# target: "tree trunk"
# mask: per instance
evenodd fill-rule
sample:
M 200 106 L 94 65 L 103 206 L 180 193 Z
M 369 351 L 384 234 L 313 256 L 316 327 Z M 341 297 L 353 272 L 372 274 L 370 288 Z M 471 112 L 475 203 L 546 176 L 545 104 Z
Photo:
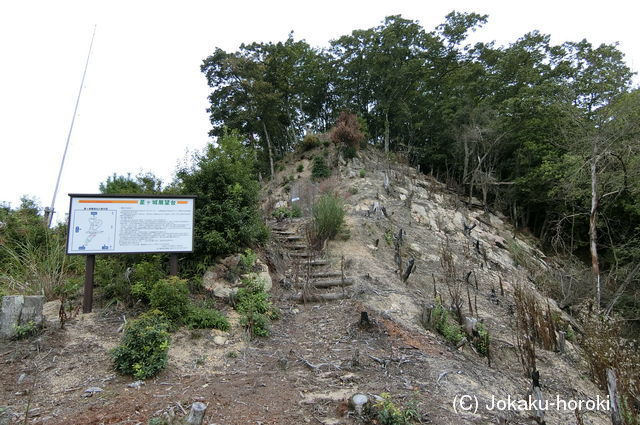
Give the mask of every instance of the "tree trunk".
M 468 183 L 469 175 L 468 177 L 469 159 L 470 153 L 468 141 L 465 139 L 463 144 L 464 148 L 464 160 L 463 165 L 464 163 L 463 172 L 463 185 Z
M 590 249 L 592 265 L 592 276 L 595 288 L 595 305 L 598 310 L 600 309 L 601 299 L 601 289 L 600 274 L 597 247 L 597 220 L 598 204 L 597 181 L 597 143 L 594 139 L 593 143 L 593 147 L 590 170 L 591 172 L 591 207 L 589 224 Z
M 384 145 L 385 150 L 385 154 L 389 154 L 389 141 L 390 135 L 388 115 L 388 109 L 385 113 L 385 124 L 384 141 L 385 147 Z
M 607 384 L 609 396 L 611 416 L 613 425 L 623 425 L 619 404 L 617 389 L 616 375 L 613 369 L 606 369 L 607 379 Z
M 272 147 L 269 135 L 264 121 L 262 121 L 262 124 L 267 144 L 270 166 L 271 178 L 272 180 L 275 174 Z

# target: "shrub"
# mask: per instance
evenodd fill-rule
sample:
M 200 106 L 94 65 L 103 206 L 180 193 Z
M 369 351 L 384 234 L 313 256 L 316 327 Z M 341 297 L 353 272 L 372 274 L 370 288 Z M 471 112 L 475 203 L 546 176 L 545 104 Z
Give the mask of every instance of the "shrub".
M 334 143 L 343 145 L 347 148 L 349 148 L 349 153 L 355 156 L 360 144 L 364 139 L 364 135 L 361 130 L 359 121 L 356 115 L 346 111 L 340 112 L 340 114 L 334 126 L 331 131 L 331 139 Z
M 302 216 L 302 210 L 298 204 L 294 204 L 291 208 L 284 207 L 280 207 L 276 209 L 271 213 L 273 217 L 281 220 L 285 218 L 297 218 Z
M 264 289 L 264 284 L 255 275 L 247 278 L 243 281 L 244 286 L 238 290 L 235 299 L 235 308 L 242 316 L 240 322 L 253 336 L 269 336 L 269 331 L 270 321 L 279 318 L 279 311 L 273 307 L 269 300 L 270 296 Z
M 137 319 L 130 322 L 126 325 L 120 345 L 112 351 L 115 370 L 122 374 L 131 375 L 137 379 L 144 379 L 154 376 L 166 366 L 170 341 L 168 330 L 169 324 L 165 316 L 158 310 L 152 310 L 142 315 Z
M 300 173 L 302 173 L 304 170 L 304 166 L 303 164 L 299 164 L 297 168 L 297 172 Z
M 13 339 L 18 340 L 25 339 L 35 335 L 38 333 L 39 329 L 36 323 L 32 320 L 28 321 L 28 322 L 21 325 L 18 324 L 14 325 L 14 334 Z
M 432 323 L 434 323 L 436 331 L 442 335 L 447 341 L 454 345 L 460 343 L 465 336 L 460 325 L 451 319 L 448 311 L 439 301 L 433 309 L 432 316 Z
M 257 179 L 257 164 L 252 150 L 243 144 L 241 136 L 234 132 L 229 132 L 218 138 L 216 143 L 209 143 L 203 152 L 194 156 L 192 165 L 179 169 L 176 174 L 177 185 L 182 193 L 196 196 L 194 216 L 194 253 L 183 262 L 183 271 L 195 270 L 200 263 L 213 262 L 213 258 L 237 252 L 244 247 L 251 246 L 266 240 L 269 234 L 262 219 L 259 207 L 260 185 Z
M 173 276 L 166 279 L 162 279 L 155 284 L 149 296 L 150 304 L 153 309 L 157 309 L 162 312 L 169 321 L 175 324 L 181 324 L 188 313 L 190 308 L 190 302 L 187 281 Z
M 488 357 L 489 355 L 490 342 L 489 333 L 484 324 L 478 322 L 477 329 L 478 335 L 474 341 L 474 346 L 478 352 L 481 356 Z
M 244 253 L 240 255 L 240 266 L 243 271 L 248 272 L 252 270 L 257 260 L 257 256 L 254 251 L 249 248 L 244 251 Z
M 344 221 L 345 212 L 342 200 L 335 195 L 331 194 L 323 194 L 313 207 L 312 211 L 313 219 L 313 230 L 314 236 L 317 241 L 324 242 L 325 240 L 334 238 L 340 231 L 343 225 Z
M 301 144 L 302 151 L 305 152 L 313 149 L 319 146 L 320 146 L 320 140 L 318 136 L 314 134 L 308 134 L 304 136 L 304 137 Z
M 316 180 L 320 180 L 326 178 L 330 176 L 331 172 L 326 163 L 323 157 L 317 155 L 314 159 L 312 170 L 311 175 L 312 173 L 312 178 Z
M 366 174 L 366 171 L 363 169 L 361 169 L 359 173 L 360 178 L 365 178 Z
M 409 424 L 418 418 L 418 414 L 416 410 L 413 406 L 402 407 L 395 404 L 392 399 L 390 393 L 381 393 L 381 400 L 377 402 L 373 405 L 374 415 L 377 423 L 384 425 L 404 425 Z
M 226 331 L 228 330 L 230 326 L 227 318 L 217 310 L 206 308 L 192 306 L 184 323 L 191 329 L 207 329 L 211 328 Z
M 130 291 L 132 296 L 140 300 L 147 302 L 149 302 L 149 295 L 158 281 L 163 278 L 165 274 L 158 262 L 146 261 L 142 261 L 132 266 L 131 279 L 133 283 Z
M 130 282 L 126 279 L 127 263 L 120 258 L 113 256 L 97 256 L 94 277 L 95 281 L 95 285 L 100 291 L 101 297 L 109 303 L 119 301 L 129 305 L 132 301 L 131 292 L 133 288 Z
M 351 146 L 345 145 L 342 149 L 343 156 L 345 160 L 349 160 L 356 157 L 357 155 L 357 151 L 355 147 Z

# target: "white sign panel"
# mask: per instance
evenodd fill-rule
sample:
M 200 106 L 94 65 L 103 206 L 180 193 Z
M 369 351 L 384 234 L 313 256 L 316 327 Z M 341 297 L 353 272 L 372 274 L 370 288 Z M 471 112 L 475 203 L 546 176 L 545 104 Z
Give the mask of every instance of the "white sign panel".
M 93 195 L 70 195 L 69 229 L 67 247 L 67 254 L 104 254 L 165 252 L 170 253 L 193 252 L 193 224 L 194 198 L 190 197 L 145 196 L 141 197 L 112 197 Z

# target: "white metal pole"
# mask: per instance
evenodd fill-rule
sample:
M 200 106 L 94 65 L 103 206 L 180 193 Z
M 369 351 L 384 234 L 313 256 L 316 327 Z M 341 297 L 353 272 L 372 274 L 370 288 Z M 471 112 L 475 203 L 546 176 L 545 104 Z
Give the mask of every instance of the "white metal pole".
M 58 190 L 65 161 L 74 124 L 82 91 L 86 74 L 91 53 L 97 25 L 94 25 L 94 28 L 88 53 L 76 102 L 73 115 L 64 150 L 53 196 L 50 208 L 48 212 L 48 221 L 47 225 L 50 227 L 53 219 L 54 208 Z

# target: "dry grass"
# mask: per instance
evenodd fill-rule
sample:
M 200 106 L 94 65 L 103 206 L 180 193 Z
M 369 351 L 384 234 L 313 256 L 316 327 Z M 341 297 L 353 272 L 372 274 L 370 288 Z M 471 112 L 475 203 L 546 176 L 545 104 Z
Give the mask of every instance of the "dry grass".
M 535 295 L 521 285 L 515 285 L 514 296 L 516 319 L 516 331 L 515 333 L 516 345 L 519 355 L 521 364 L 527 377 L 531 377 L 531 374 L 536 371 L 536 346 L 546 350 L 554 350 L 557 344 L 555 326 L 548 303 L 546 308 L 540 305 Z
M 626 425 L 640 425 L 640 348 L 636 341 L 625 339 L 622 334 L 623 324 L 611 318 L 591 317 L 584 324 L 585 334 L 582 344 L 590 372 L 596 384 L 606 391 L 607 387 L 607 380 L 606 373 L 607 369 L 614 369 L 617 378 L 619 393 Z

